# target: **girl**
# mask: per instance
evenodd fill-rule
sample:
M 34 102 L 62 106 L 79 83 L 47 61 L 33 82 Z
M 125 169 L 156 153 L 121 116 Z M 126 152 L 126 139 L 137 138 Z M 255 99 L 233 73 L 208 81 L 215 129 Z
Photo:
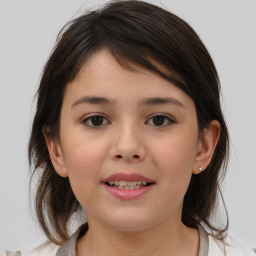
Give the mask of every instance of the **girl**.
M 33 255 L 102 255 L 106 256 L 145 255 L 180 255 L 184 256 L 253 255 L 252 251 L 244 249 L 226 237 L 228 223 L 220 227 L 211 221 L 218 201 L 220 179 L 224 176 L 228 155 L 228 131 L 221 111 L 219 95 L 220 84 L 214 64 L 207 50 L 197 35 L 188 24 L 173 14 L 151 4 L 140 1 L 116 1 L 108 4 L 101 10 L 89 12 L 74 20 L 64 27 L 59 36 L 58 41 L 45 67 L 38 91 L 37 107 L 31 134 L 29 148 L 30 163 L 34 165 L 34 174 L 40 174 L 36 197 L 36 211 L 39 222 L 50 243 L 36 250 Z M 74 234 L 70 236 L 69 231 L 73 219 L 84 210 L 86 214 L 86 222 L 78 228 Z

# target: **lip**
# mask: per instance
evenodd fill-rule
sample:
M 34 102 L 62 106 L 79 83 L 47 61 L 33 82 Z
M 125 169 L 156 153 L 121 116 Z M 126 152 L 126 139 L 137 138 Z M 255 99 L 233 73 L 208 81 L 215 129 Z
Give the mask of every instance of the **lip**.
M 123 200 L 133 200 L 137 199 L 141 197 L 152 189 L 155 184 L 155 181 L 148 178 L 142 175 L 134 173 L 129 174 L 123 173 L 116 173 L 109 176 L 102 181 L 102 184 L 107 191 L 112 195 L 117 198 Z M 119 189 L 118 188 L 107 185 L 106 183 L 111 181 L 145 181 L 152 184 L 140 188 L 138 189 L 125 190 Z
M 142 175 L 135 173 L 128 174 L 126 173 L 116 173 L 109 176 L 102 181 L 104 183 L 112 181 L 144 181 L 151 183 L 155 183 L 155 181 L 148 178 Z
M 152 183 L 151 185 L 137 189 L 129 190 L 124 190 L 112 187 L 107 185 L 108 184 L 103 183 L 103 185 L 110 194 L 120 199 L 125 200 L 132 200 L 137 199 L 141 197 L 145 194 L 149 192 L 153 187 L 156 184 Z

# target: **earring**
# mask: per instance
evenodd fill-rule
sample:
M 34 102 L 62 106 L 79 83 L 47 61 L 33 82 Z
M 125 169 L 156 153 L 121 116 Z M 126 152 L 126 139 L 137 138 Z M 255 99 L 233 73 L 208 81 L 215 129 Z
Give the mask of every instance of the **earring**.
M 202 168 L 200 167 L 198 167 L 199 172 L 201 173 L 202 172 Z

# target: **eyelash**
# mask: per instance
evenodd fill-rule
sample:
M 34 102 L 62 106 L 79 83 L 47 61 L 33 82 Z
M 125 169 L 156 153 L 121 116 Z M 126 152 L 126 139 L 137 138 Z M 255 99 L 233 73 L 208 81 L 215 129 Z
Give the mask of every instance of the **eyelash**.
M 151 126 L 161 127 L 165 127 L 170 125 L 174 123 L 175 123 L 175 122 L 172 117 L 168 116 L 170 115 L 162 114 L 163 113 L 159 114 L 156 114 L 150 117 L 148 120 L 153 120 L 153 118 L 158 117 L 163 117 L 165 119 L 164 122 L 164 124 L 167 120 L 168 124 L 157 126 L 158 125 L 153 125 Z
M 107 120 L 108 119 L 103 116 L 104 115 L 98 114 L 93 114 L 89 116 L 88 116 L 82 120 L 82 123 L 91 128 L 99 128 L 107 124 L 99 125 L 99 126 L 91 124 L 88 124 L 89 121 L 92 122 L 92 119 L 98 117 L 103 118 L 103 120 Z
M 106 122 L 107 118 L 100 114 L 93 114 L 89 116 L 88 116 L 82 120 L 82 123 L 86 125 L 87 127 L 94 128 L 100 128 L 105 125 L 107 125 L 106 123 L 104 124 L 105 123 L 98 125 L 93 125 L 92 123 L 92 119 L 98 117 L 103 118 L 104 122 L 105 120 Z M 156 114 L 152 116 L 148 119 L 146 123 L 150 122 L 149 121 L 149 120 L 153 120 L 153 118 L 158 117 L 163 117 L 165 119 L 164 122 L 165 123 L 167 119 L 168 124 L 162 125 L 157 125 L 151 124 L 151 126 L 160 127 L 165 127 L 170 125 L 174 123 L 177 123 L 168 115 L 164 114 L 160 113 L 161 114 Z M 88 124 L 89 121 L 92 124 Z M 109 125 L 109 123 L 111 122 L 107 121 Z

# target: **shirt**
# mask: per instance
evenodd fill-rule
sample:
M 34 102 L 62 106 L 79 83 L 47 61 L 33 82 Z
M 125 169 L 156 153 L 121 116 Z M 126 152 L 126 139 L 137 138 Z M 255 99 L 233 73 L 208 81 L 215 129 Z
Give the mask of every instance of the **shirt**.
M 237 243 L 232 239 L 230 237 L 226 238 L 225 242 L 214 239 L 213 236 L 209 235 L 203 227 L 199 224 L 198 228 L 200 240 L 198 256 L 255 256 L 256 254 L 251 249 L 243 247 Z M 6 252 L 0 250 L 0 256 L 76 256 L 76 248 L 77 240 L 86 233 L 88 229 L 88 225 L 84 224 L 72 235 L 69 238 L 69 239 L 60 246 L 55 245 L 51 243 L 49 243 L 34 250 L 30 253 L 26 255 L 21 254 L 21 251 L 13 252 L 8 251 Z

